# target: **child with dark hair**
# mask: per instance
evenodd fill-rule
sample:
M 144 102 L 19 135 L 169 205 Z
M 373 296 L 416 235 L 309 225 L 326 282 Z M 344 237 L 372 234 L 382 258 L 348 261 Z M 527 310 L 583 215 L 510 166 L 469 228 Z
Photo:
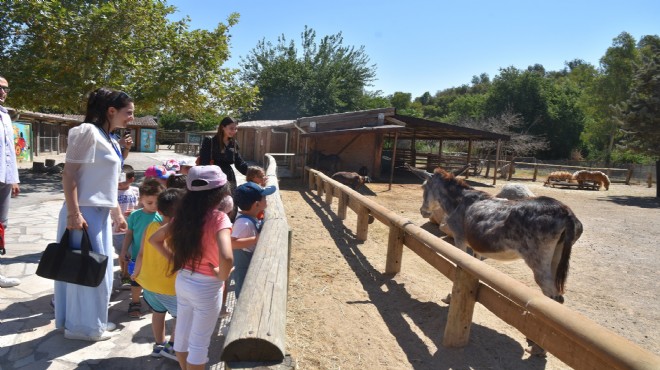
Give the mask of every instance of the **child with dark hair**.
M 171 260 L 172 266 L 171 272 L 177 274 L 175 285 L 177 298 L 176 341 L 174 347 L 181 369 L 204 368 L 208 360 L 208 352 L 212 334 L 217 322 L 221 306 L 223 285 L 230 275 L 233 262 L 230 233 L 232 225 L 226 213 L 218 210 L 220 203 L 230 191 L 226 175 L 216 166 L 195 166 L 190 169 L 187 179 L 187 192 L 183 197 L 172 221 L 158 229 L 149 240 L 154 247 Z M 169 248 L 165 248 L 165 240 Z
M 157 179 L 146 179 L 139 188 L 140 194 L 139 200 L 143 207 L 131 213 L 127 221 L 128 227 L 121 251 L 120 258 L 128 261 L 128 273 L 132 275 L 135 262 L 140 249 L 144 232 L 148 225 L 154 222 L 162 222 L 162 217 L 157 211 L 157 199 L 159 194 L 166 189 Z M 141 286 L 133 280 L 131 282 L 131 301 L 129 304 L 128 313 L 130 317 L 137 318 L 142 316 L 140 296 L 141 292 Z
M 118 203 L 125 218 L 127 218 L 138 207 L 139 201 L 139 188 L 132 185 L 135 180 L 135 172 L 132 166 L 128 165 L 123 165 L 123 172 L 125 176 L 125 181 L 120 181 L 118 184 Z M 127 269 L 127 263 L 125 259 L 119 257 L 120 269 L 120 281 L 122 289 L 130 289 L 131 285 L 131 281 Z M 126 232 L 125 230 L 118 230 L 117 228 L 113 228 L 113 245 L 117 254 L 121 257 L 121 251 Z
M 187 176 L 182 174 L 173 174 L 168 177 L 166 182 L 166 186 L 169 190 L 169 188 L 186 189 L 186 182 Z
M 174 329 L 171 333 L 169 342 L 165 340 L 165 317 L 167 312 L 176 319 L 177 315 L 177 302 L 175 290 L 175 274 L 170 273 L 169 260 L 160 253 L 149 241 L 150 237 L 163 225 L 169 223 L 174 215 L 179 202 L 185 193 L 185 189 L 169 188 L 158 195 L 157 204 L 158 212 L 162 215 L 163 221 L 159 222 L 155 221 L 149 224 L 145 230 L 142 244 L 136 260 L 135 267 L 132 277 L 143 289 L 143 298 L 152 311 L 152 329 L 155 340 L 151 357 L 164 357 L 177 360 L 174 349 L 175 333 Z
M 234 260 L 234 270 L 232 277 L 235 283 L 235 294 L 237 299 L 239 298 L 243 283 L 257 243 L 259 234 L 263 220 L 258 217 L 263 214 L 267 206 L 266 196 L 274 193 L 276 189 L 274 186 L 263 188 L 259 185 L 253 182 L 247 182 L 235 188 L 234 201 L 240 211 L 234 222 L 231 236 Z

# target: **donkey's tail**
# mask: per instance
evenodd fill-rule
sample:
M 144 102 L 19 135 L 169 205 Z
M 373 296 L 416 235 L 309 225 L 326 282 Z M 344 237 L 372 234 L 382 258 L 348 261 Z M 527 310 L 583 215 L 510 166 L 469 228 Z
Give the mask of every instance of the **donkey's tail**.
M 572 211 L 569 211 L 568 218 L 566 224 L 566 228 L 564 232 L 562 254 L 558 265 L 555 277 L 555 286 L 559 294 L 563 294 L 566 280 L 568 275 L 570 255 L 572 250 L 572 246 L 580 237 L 583 231 L 583 226 Z

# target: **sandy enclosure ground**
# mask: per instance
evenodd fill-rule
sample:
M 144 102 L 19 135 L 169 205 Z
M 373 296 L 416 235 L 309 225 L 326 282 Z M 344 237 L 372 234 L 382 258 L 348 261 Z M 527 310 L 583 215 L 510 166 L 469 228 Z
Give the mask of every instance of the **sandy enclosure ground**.
M 393 277 L 384 275 L 388 229 L 378 221 L 370 225 L 368 240 L 360 244 L 355 237 L 356 215 L 351 210 L 343 223 L 337 216 L 337 199 L 330 207 L 297 179 L 283 181 L 280 185 L 290 227 L 293 231 L 291 257 L 287 322 L 287 349 L 301 369 L 563 369 L 568 367 L 550 354 L 547 358 L 529 357 L 524 351 L 525 337 L 480 305 L 476 306 L 469 345 L 462 349 L 446 349 L 441 344 L 449 306 L 440 301 L 451 289 L 451 282 L 405 247 L 401 272 Z M 660 274 L 657 254 L 660 237 L 660 202 L 655 196 L 656 189 L 638 185 L 611 184 L 609 192 L 542 187 L 542 183 L 523 182 L 536 194 L 554 197 L 570 206 L 584 225 L 584 233 L 574 246 L 565 297 L 567 306 L 612 331 L 656 354 L 660 353 L 660 310 L 657 305 L 660 294 Z M 436 235 L 443 235 L 419 213 L 421 190 L 419 181 L 406 180 L 401 184 L 394 184 L 388 192 L 388 184 L 370 183 L 359 191 Z M 537 289 L 530 271 L 522 261 L 506 263 L 486 259 L 488 264 Z M 495 194 L 505 182 L 499 180 L 496 187 L 490 187 L 492 180 L 477 179 L 474 187 Z

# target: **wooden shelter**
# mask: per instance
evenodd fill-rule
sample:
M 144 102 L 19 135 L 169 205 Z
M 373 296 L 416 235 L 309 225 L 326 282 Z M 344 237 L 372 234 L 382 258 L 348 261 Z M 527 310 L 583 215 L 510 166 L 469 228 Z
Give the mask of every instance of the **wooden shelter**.
M 58 153 L 66 152 L 67 146 L 67 138 L 69 129 L 82 123 L 84 119 L 84 115 L 56 114 L 50 114 L 27 111 L 14 110 L 11 110 L 13 122 L 31 123 L 32 127 L 32 134 L 33 142 L 30 144 L 35 156 L 39 156 L 45 153 Z M 158 125 L 153 116 L 145 116 L 143 117 L 137 117 L 129 124 L 127 129 L 131 134 L 134 141 L 134 145 L 131 151 L 147 151 L 152 152 L 156 151 L 155 142 L 155 136 Z
M 371 110 L 302 118 L 297 120 L 295 126 L 298 131 L 292 139 L 297 140 L 296 149 L 298 153 L 304 153 L 304 164 L 314 166 L 315 158 L 320 153 L 324 156 L 332 155 L 338 157 L 339 163 L 338 170 L 359 172 L 358 170 L 366 168 L 368 175 L 376 179 L 381 177 L 381 172 L 385 139 L 389 137 L 393 139 L 391 164 L 389 170 L 391 182 L 396 161 L 397 141 L 404 139 L 412 141 L 413 154 L 404 162 L 416 166 L 417 157 L 414 152 L 415 140 L 436 140 L 440 142 L 440 153 L 442 149 L 442 141 L 449 140 L 467 141 L 469 149 L 467 161 L 469 162 L 472 143 L 476 141 L 494 141 L 500 147 L 502 141 L 510 140 L 509 136 L 490 132 L 461 127 L 419 118 L 397 114 L 394 108 Z

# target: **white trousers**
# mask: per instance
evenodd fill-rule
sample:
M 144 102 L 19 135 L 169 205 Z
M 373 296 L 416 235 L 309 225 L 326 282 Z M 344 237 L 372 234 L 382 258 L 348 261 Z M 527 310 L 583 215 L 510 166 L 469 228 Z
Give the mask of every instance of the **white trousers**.
M 212 334 L 216 327 L 222 302 L 223 282 L 215 277 L 191 272 L 187 270 L 180 270 L 177 275 L 175 285 L 177 300 L 177 318 L 175 331 L 176 337 L 174 348 L 175 352 L 188 352 L 187 363 L 194 365 L 206 364 L 208 360 L 208 352 Z

